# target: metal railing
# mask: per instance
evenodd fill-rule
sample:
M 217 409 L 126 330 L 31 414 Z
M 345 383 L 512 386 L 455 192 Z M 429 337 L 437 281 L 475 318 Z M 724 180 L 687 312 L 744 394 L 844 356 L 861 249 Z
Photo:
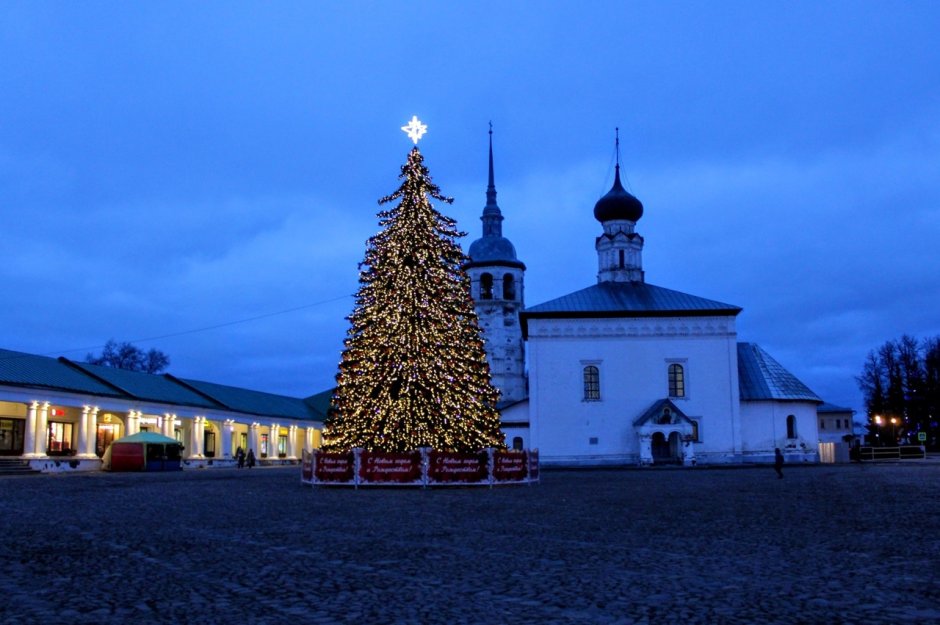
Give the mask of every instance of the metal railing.
M 897 460 L 921 460 L 926 458 L 926 454 L 925 447 L 917 445 L 904 445 L 906 446 L 884 447 L 870 447 L 864 446 L 859 448 L 858 453 L 858 459 L 862 461 Z

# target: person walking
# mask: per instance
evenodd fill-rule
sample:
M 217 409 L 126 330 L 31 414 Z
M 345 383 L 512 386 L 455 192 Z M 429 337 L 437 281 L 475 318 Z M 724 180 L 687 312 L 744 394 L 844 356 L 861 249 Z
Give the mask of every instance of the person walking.
M 255 456 L 252 449 L 249 449 L 248 452 L 246 460 L 247 466 L 250 470 L 255 464 Z
M 245 462 L 245 454 L 244 450 L 239 446 L 236 453 L 237 465 L 238 469 L 244 468 Z
M 776 447 L 775 451 L 774 468 L 776 472 L 779 480 L 783 478 L 782 468 L 784 464 L 784 458 L 782 453 L 780 449 Z

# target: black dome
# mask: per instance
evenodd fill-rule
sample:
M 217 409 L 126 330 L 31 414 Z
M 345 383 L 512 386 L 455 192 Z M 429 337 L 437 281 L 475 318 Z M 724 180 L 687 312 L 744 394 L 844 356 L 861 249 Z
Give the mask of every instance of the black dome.
M 594 209 L 594 216 L 598 221 L 603 222 L 614 220 L 627 220 L 635 222 L 643 215 L 643 205 L 639 200 L 624 189 L 620 181 L 618 164 L 616 170 L 614 183 L 611 190 L 596 203 Z
M 476 240 L 470 245 L 468 254 L 471 260 L 476 263 L 501 261 L 506 262 L 517 262 L 516 252 L 512 243 L 506 238 L 499 236 L 485 236 Z

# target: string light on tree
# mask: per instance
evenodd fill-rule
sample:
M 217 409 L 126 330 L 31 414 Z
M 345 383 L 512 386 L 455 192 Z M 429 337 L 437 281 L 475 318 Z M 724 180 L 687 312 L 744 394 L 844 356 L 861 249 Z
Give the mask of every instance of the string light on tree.
M 346 451 L 358 447 L 371 451 L 398 452 L 427 447 L 447 451 L 472 452 L 488 447 L 504 447 L 496 405 L 499 393 L 493 386 L 467 277 L 461 267 L 468 260 L 456 242 L 461 235 L 454 220 L 436 210 L 431 199 L 451 203 L 432 182 L 420 151 L 414 146 L 401 170 L 401 186 L 392 194 L 380 200 L 380 205 L 398 200 L 396 207 L 378 213 L 382 230 L 368 241 L 365 257 L 360 266 L 360 286 L 347 335 L 329 417 L 324 427 L 324 451 Z M 428 128 L 415 117 L 403 129 L 416 144 Z

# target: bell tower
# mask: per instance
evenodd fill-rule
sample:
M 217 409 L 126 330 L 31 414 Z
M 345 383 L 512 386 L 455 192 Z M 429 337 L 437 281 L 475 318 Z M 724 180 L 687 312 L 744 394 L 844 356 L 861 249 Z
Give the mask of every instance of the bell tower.
M 484 336 L 487 356 L 492 373 L 493 383 L 501 392 L 501 404 L 523 400 L 527 396 L 525 374 L 524 345 L 519 315 L 524 306 L 524 279 L 525 265 L 517 259 L 514 245 L 502 235 L 503 216 L 496 200 L 493 159 L 493 131 L 490 123 L 489 138 L 489 172 L 486 202 L 481 218 L 483 236 L 470 245 L 468 254 L 471 259 L 463 266 L 471 281 L 471 292 Z

